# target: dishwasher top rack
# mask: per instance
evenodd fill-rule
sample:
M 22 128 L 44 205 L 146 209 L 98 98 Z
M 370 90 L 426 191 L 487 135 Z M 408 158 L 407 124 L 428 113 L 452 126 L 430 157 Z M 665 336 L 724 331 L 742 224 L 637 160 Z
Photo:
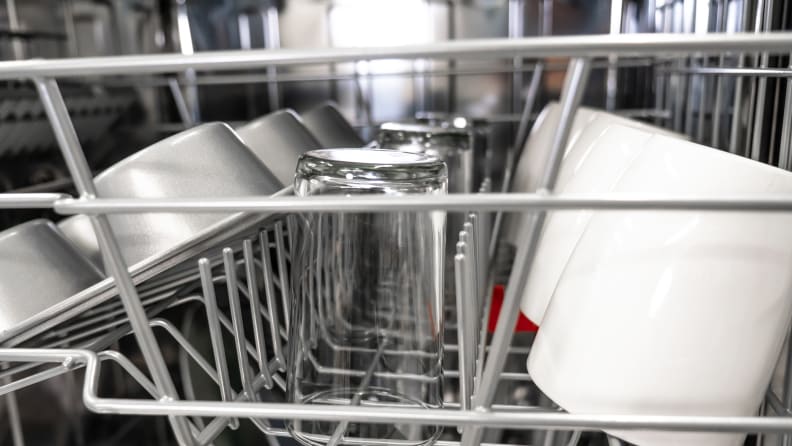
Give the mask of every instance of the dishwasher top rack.
M 490 408 L 510 345 L 518 312 L 519 289 L 524 286 L 547 210 L 574 209 L 674 210 L 705 209 L 716 211 L 792 212 L 792 198 L 734 197 L 722 199 L 680 199 L 672 197 L 568 196 L 551 194 L 555 182 L 572 119 L 586 85 L 593 60 L 636 57 L 688 58 L 709 55 L 771 54 L 786 55 L 792 47 L 792 33 L 664 35 L 645 34 L 480 40 L 385 48 L 343 48 L 319 50 L 275 50 L 231 51 L 186 55 L 127 56 L 64 60 L 37 60 L 0 63 L 0 79 L 33 79 L 80 196 L 76 199 L 57 194 L 0 194 L 0 208 L 53 208 L 61 214 L 90 213 L 104 259 L 120 293 L 125 313 L 148 366 L 157 400 L 123 400 L 96 397 L 97 354 L 84 350 L 0 349 L 0 360 L 15 362 L 82 362 L 88 367 L 83 398 L 88 408 L 105 413 L 168 415 L 181 444 L 195 444 L 192 428 L 184 416 L 311 419 L 331 421 L 366 421 L 424 423 L 464 426 L 461 443 L 470 446 L 480 443 L 483 427 L 543 428 L 632 428 L 758 432 L 792 432 L 792 418 L 677 416 L 575 415 L 533 410 L 518 411 Z M 434 410 L 407 408 L 334 407 L 330 411 L 299 405 L 226 401 L 180 401 L 136 289 L 129 275 L 106 217 L 110 213 L 149 212 L 339 212 L 406 209 L 460 212 L 535 211 L 532 224 L 523 229 L 524 239 L 530 241 L 518 249 L 497 329 L 488 348 L 480 350 L 481 372 L 469 408 L 461 410 Z M 97 198 L 88 167 L 55 79 L 76 76 L 162 74 L 191 70 L 221 71 L 251 69 L 290 64 L 317 64 L 346 61 L 401 58 L 540 58 L 555 56 L 570 57 L 561 99 L 562 109 L 560 124 L 551 147 L 553 153 L 546 169 L 541 194 L 464 194 L 442 197 L 403 197 L 384 200 L 378 197 L 241 198 L 173 200 Z M 524 137 L 536 96 L 535 89 L 528 89 L 520 126 Z M 779 414 L 788 416 L 791 405 L 780 405 Z M 750 74 L 758 76 L 777 75 L 755 69 Z

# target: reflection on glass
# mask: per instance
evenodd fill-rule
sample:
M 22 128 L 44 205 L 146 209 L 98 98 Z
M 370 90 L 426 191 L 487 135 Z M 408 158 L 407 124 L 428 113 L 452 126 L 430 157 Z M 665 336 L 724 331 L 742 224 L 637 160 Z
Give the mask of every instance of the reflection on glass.
M 290 338 L 288 390 L 291 401 L 307 404 L 438 407 L 442 406 L 442 345 L 443 323 L 442 298 L 445 213 L 436 211 L 333 213 L 304 215 L 299 253 L 296 257 L 293 273 L 296 304 L 293 311 Z M 299 160 L 295 182 L 297 196 L 374 194 L 379 195 L 444 194 L 447 188 L 446 168 L 443 162 L 426 155 L 386 150 L 330 149 L 308 152 Z M 349 440 L 399 441 L 403 445 L 422 445 L 432 443 L 442 431 L 439 426 L 307 421 L 293 420 L 288 427 L 293 436 L 302 443 L 310 445 L 341 444 Z
M 473 152 L 473 135 L 467 127 L 463 128 L 448 127 L 424 124 L 383 123 L 378 131 L 377 140 L 381 148 L 417 153 L 422 153 L 437 157 L 447 164 L 449 175 L 449 193 L 471 193 L 474 189 L 473 169 L 474 165 Z

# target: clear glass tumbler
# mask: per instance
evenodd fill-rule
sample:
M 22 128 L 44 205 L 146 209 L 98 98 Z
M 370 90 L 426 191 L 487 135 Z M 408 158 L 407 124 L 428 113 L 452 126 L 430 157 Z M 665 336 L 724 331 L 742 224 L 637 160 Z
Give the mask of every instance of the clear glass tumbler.
M 438 128 L 462 130 L 466 132 L 473 152 L 473 192 L 478 190 L 485 178 L 491 178 L 493 164 L 495 155 L 490 144 L 491 132 L 491 125 L 486 119 L 469 117 L 437 112 L 426 112 L 416 116 L 416 122 Z
M 471 193 L 477 190 L 479 185 L 475 185 L 474 170 L 474 134 L 467 124 L 461 128 L 450 126 L 416 123 L 401 123 L 389 122 L 381 124 L 377 136 L 377 142 L 382 149 L 388 149 L 419 153 L 423 153 L 437 157 L 447 164 L 449 179 L 449 193 Z
M 440 211 L 398 211 L 391 212 L 316 213 L 306 215 L 292 272 L 296 303 L 293 307 L 290 330 L 288 392 L 291 401 L 304 404 L 379 406 L 390 405 L 437 408 L 442 406 L 443 284 L 445 213 Z M 389 196 L 446 194 L 447 190 L 446 165 L 441 161 L 428 155 L 386 150 L 354 149 L 328 149 L 308 152 L 299 159 L 295 181 L 295 193 L 299 196 L 326 195 L 376 195 Z M 287 426 L 294 438 L 306 445 L 379 444 L 424 445 L 433 443 L 443 430 L 439 426 L 338 422 L 292 421 Z

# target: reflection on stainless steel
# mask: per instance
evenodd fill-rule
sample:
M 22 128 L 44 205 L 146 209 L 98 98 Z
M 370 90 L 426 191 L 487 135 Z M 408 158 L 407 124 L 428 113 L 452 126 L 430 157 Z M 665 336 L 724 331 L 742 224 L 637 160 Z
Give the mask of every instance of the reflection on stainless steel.
M 4 331 L 102 280 L 103 276 L 97 268 L 68 242 L 51 222 L 44 220 L 35 220 L 3 231 L 0 235 L 0 308 L 0 331 Z
M 490 141 L 491 123 L 489 119 L 485 118 L 468 117 L 459 115 L 452 115 L 445 113 L 423 112 L 416 114 L 416 119 L 419 123 L 423 123 L 437 127 L 461 129 L 468 132 L 473 153 L 472 167 L 473 171 L 472 180 L 473 190 L 487 178 L 492 178 L 493 159 L 495 155 Z
M 281 187 L 264 164 L 244 145 L 236 134 L 225 124 L 212 123 L 202 125 L 165 139 L 102 172 L 94 179 L 100 196 L 123 198 L 196 197 L 205 196 L 270 195 Z M 128 215 L 111 218 L 111 224 L 117 234 L 126 261 L 132 265 L 182 243 L 224 218 L 217 215 L 170 215 Z M 68 220 L 63 223 L 68 235 L 74 236 L 73 242 L 88 256 L 96 261 L 100 259 L 98 247 L 88 231 L 91 223 Z M 78 216 L 73 219 L 86 219 Z
M 294 172 L 299 156 L 305 152 L 314 149 L 323 148 L 320 143 L 309 130 L 298 115 L 291 110 L 279 110 L 235 129 L 244 142 L 267 167 L 272 171 L 280 186 L 284 187 L 291 184 L 294 176 Z

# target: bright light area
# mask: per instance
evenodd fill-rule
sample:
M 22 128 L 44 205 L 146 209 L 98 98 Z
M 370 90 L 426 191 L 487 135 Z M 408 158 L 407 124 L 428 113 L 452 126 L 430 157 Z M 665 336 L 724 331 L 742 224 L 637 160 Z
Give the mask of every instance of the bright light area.
M 356 46 L 382 46 L 424 43 L 431 41 L 433 24 L 428 4 L 422 0 L 338 0 L 331 9 L 329 19 L 333 45 L 341 47 Z

